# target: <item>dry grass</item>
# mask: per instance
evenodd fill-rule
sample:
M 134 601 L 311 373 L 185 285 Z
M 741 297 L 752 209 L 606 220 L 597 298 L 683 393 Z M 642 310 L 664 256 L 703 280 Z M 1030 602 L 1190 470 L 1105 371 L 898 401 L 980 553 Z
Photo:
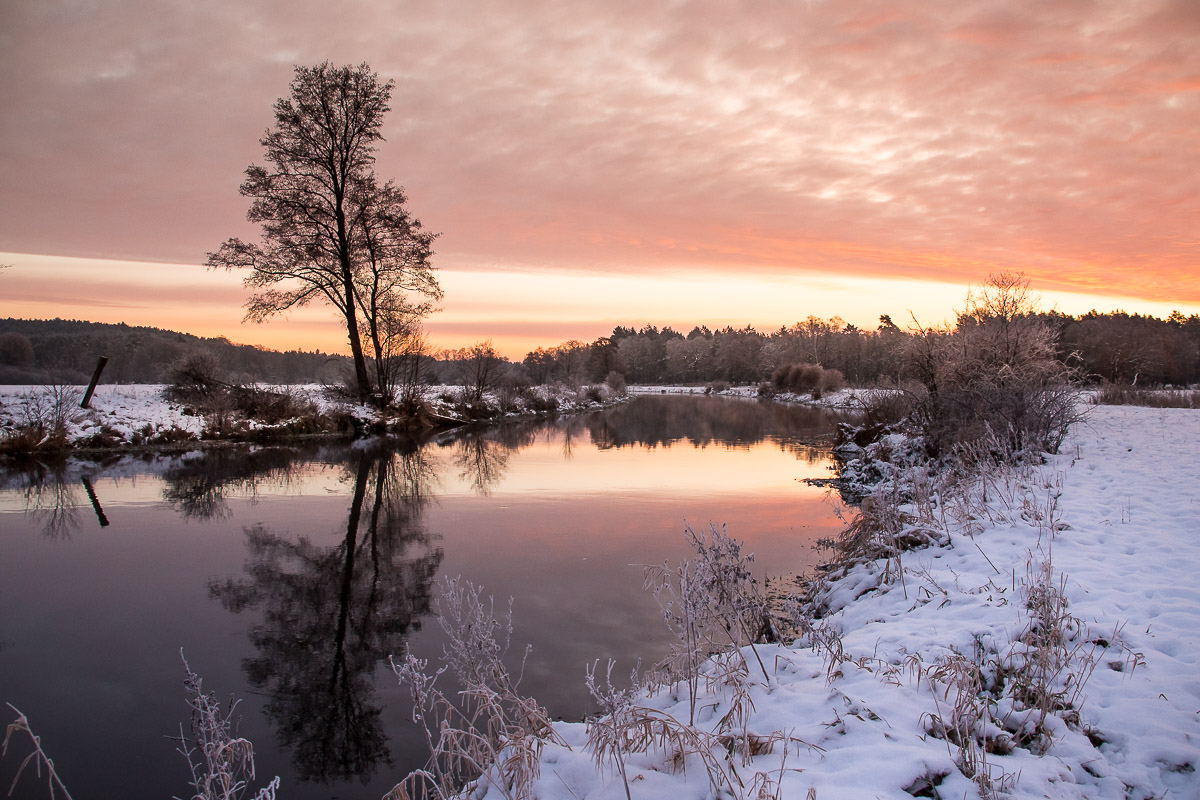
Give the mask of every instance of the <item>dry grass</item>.
M 764 678 L 769 684 L 769 675 L 754 646 L 756 642 L 778 639 L 765 599 L 751 570 L 753 554 L 742 555 L 740 542 L 729 537 L 724 527 L 710 525 L 708 532 L 698 533 L 688 524 L 684 532 L 697 556 L 672 569 L 666 564 L 645 567 L 645 588 L 653 593 L 663 609 L 663 619 L 677 640 L 664 667 L 687 683 L 690 700 L 689 722 L 694 722 L 701 666 L 710 655 L 730 647 L 750 646 Z
M 237 703 L 232 700 L 224 711 L 215 694 L 203 692 L 202 680 L 191 668 L 180 653 L 186 674 L 185 685 L 189 695 L 188 704 L 192 710 L 191 731 L 194 738 L 190 740 L 185 737 L 181 725 L 178 750 L 188 762 L 193 792 L 189 800 L 238 800 L 249 789 L 249 782 L 255 779 L 253 745 L 248 739 L 233 736 L 233 716 Z M 254 800 L 274 800 L 281 780 L 276 776 L 268 785 L 260 789 L 252 796 Z
M 1162 408 L 1200 408 L 1200 391 L 1193 389 L 1149 389 L 1123 385 L 1110 384 L 1105 386 L 1091 398 L 1096 405 L 1129 405 Z
M 547 713 L 534 699 L 519 694 L 520 677 L 513 678 L 504 663 L 512 632 L 511 611 L 497 617 L 491 597 L 484 601 L 480 588 L 459 579 L 443 579 L 437 606 L 438 620 L 447 636 L 440 669 L 430 672 L 427 662 L 408 653 L 391 665 L 402 685 L 408 686 L 414 703 L 413 720 L 421 725 L 431 757 L 425 769 L 410 774 L 387 794 L 393 800 L 452 797 L 471 782 L 493 786 L 510 800 L 528 798 L 531 786 L 538 775 L 540 753 L 547 742 L 566 745 L 554 731 Z M 438 680 L 448 672 L 458 681 L 457 702 L 437 686 Z

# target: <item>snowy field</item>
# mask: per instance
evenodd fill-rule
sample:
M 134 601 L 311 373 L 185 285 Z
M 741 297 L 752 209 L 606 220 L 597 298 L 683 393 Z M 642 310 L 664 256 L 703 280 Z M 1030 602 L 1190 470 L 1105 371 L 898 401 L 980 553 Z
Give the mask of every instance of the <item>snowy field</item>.
M 863 565 L 835 584 L 828 597 L 836 608 L 821 635 L 790 646 L 757 647 L 770 679 L 751 666 L 746 672 L 754 711 L 737 729 L 761 742 L 773 737 L 769 753 L 721 760 L 739 796 L 794 798 L 1012 797 L 1017 798 L 1200 798 L 1200 588 L 1195 575 L 1200 563 L 1200 413 L 1190 410 L 1098 406 L 1076 430 L 1060 455 L 1020 476 L 991 475 L 986 505 L 975 507 L 974 519 L 946 520 L 944 545 L 903 554 L 903 578 L 881 585 L 879 562 Z M 970 755 L 975 773 L 989 776 L 985 792 L 959 769 L 964 753 L 932 732 L 972 722 L 971 709 L 986 706 L 990 697 L 954 690 L 974 662 L 987 674 L 1026 675 L 1034 659 L 1029 585 L 1061 589 L 1067 603 L 1061 662 L 1045 676 L 1046 683 L 1073 705 L 1039 718 L 1003 699 L 992 699 L 990 717 L 1031 735 L 1024 746 L 1002 747 L 1005 732 L 991 722 L 974 723 L 993 743 Z M 557 730 L 569 746 L 547 745 L 532 795 L 543 800 L 624 799 L 627 790 L 612 760 L 598 766 L 585 749 L 586 725 L 557 723 Z M 714 791 L 701 757 L 690 755 L 680 769 L 666 752 L 652 751 L 624 758 L 630 795 L 641 800 L 712 797 Z M 728 687 L 701 698 L 699 724 L 714 733 L 733 702 Z M 664 692 L 641 700 L 648 712 L 687 721 L 687 699 Z M 501 797 L 485 785 L 473 796 Z M 1048 562 L 1050 573 L 1039 585 L 1039 567 Z

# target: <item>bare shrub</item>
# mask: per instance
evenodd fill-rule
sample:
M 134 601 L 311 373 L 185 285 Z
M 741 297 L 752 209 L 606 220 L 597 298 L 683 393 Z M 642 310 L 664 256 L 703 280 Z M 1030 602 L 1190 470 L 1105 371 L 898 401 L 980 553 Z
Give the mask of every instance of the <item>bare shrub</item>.
M 824 394 L 838 391 L 845 387 L 846 383 L 844 375 L 840 370 L 834 369 L 823 369 L 820 376 L 819 389 Z
M 518 693 L 519 677 L 513 678 L 503 661 L 508 650 L 512 629 L 511 610 L 497 618 L 491 597 L 485 603 L 480 588 L 459 579 L 443 579 L 436 609 L 438 619 L 447 637 L 440 668 L 429 673 L 427 662 L 408 653 L 390 663 L 401 684 L 408 686 L 414 703 L 414 721 L 422 726 L 431 756 L 426 768 L 410 774 L 388 794 L 391 798 L 450 797 L 461 787 L 485 776 L 506 798 L 528 798 L 531 784 L 538 777 L 540 752 L 546 742 L 565 744 L 552 728 L 548 714 L 536 701 Z M 460 685 L 457 704 L 435 684 L 448 671 Z
M 906 372 L 920 384 L 914 418 L 923 431 L 931 455 L 942 455 L 959 443 L 973 440 L 991 431 L 1003 444 L 1003 460 L 1029 453 L 1057 452 L 1070 426 L 1081 417 L 1073 382 L 1075 373 L 1057 357 L 1057 331 L 1039 313 L 1027 279 L 1018 274 L 1003 273 L 991 276 L 981 289 L 968 293 L 966 309 L 959 315 L 956 328 L 925 328 L 917 324 L 900 351 Z
M 0 444 L 0 453 L 15 455 L 62 450 L 67 446 L 68 426 L 83 415 L 79 405 L 83 390 L 76 386 L 58 383 L 47 385 L 22 393 L 16 405 L 16 425 L 6 433 Z
M 625 376 L 621 373 L 614 370 L 609 372 L 605 378 L 605 382 L 613 392 L 620 396 L 626 395 L 627 389 Z
M 196 352 L 185 356 L 170 367 L 166 379 L 167 384 L 163 392 L 164 398 L 170 401 L 191 404 L 201 404 L 212 396 L 225 393 L 233 385 L 227 381 L 223 368 L 211 354 L 204 352 Z
M 54 762 L 43 749 L 40 737 L 33 732 L 25 715 L 12 705 L 5 703 L 16 715 L 16 719 L 7 726 L 2 748 L 0 748 L 0 757 L 7 757 L 9 747 L 16 735 L 22 733 L 26 734 L 31 741 L 31 751 L 23 760 L 17 770 L 8 793 L 10 797 L 26 768 L 32 766 L 38 778 L 42 777 L 43 770 L 45 770 L 48 790 L 51 800 L 57 796 L 55 792 L 60 792 L 67 800 L 71 800 L 71 796 L 55 769 Z

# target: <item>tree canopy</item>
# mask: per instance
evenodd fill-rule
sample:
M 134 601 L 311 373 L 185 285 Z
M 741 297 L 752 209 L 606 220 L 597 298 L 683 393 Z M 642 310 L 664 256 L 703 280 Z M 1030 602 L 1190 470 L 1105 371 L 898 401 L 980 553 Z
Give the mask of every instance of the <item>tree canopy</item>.
M 247 302 L 247 320 L 262 321 L 318 298 L 332 306 L 344 320 L 359 393 L 364 396 L 373 391 L 363 341 L 369 341 L 377 364 L 375 389 L 388 390 L 380 363 L 393 348 L 386 339 L 398 330 L 411 331 L 413 324 L 432 310 L 430 301 L 442 298 L 431 264 L 433 238 L 408 211 L 404 191 L 389 180 L 381 185 L 374 174 L 375 153 L 394 82 L 384 81 L 366 65 L 336 67 L 327 62 L 313 67 L 296 66 L 289 96 L 275 102 L 275 125 L 261 138 L 266 165 L 250 165 L 239 192 L 252 200 L 246 219 L 261 226 L 261 243 L 248 243 L 232 237 L 207 258 L 209 267 L 249 268 L 244 284 L 256 291 Z

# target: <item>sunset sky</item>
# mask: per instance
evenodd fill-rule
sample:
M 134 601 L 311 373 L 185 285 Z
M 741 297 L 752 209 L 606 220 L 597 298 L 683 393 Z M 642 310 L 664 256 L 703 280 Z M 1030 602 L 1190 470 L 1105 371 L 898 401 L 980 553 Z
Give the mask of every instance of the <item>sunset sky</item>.
M 1048 306 L 1079 314 L 1087 309 L 1200 313 L 1200 2 L 907 0 L 505 2 L 90 0 L 4 0 L 0 10 L 0 258 L 0 316 L 64 317 L 160 326 L 278 348 L 341 350 L 345 341 L 326 308 L 313 308 L 264 325 L 242 324 L 240 275 L 203 270 L 204 255 L 230 236 L 255 237 L 237 188 L 297 64 L 366 62 L 396 85 L 375 168 L 407 189 L 412 210 L 439 237 L 435 261 L 447 298 L 428 326 L 435 345 L 453 347 L 489 337 L 510 357 L 570 338 L 593 339 L 620 325 L 779 327 L 815 314 L 874 328 L 879 314 L 928 322 L 949 318 L 968 287 L 1001 270 L 1023 270 Z

